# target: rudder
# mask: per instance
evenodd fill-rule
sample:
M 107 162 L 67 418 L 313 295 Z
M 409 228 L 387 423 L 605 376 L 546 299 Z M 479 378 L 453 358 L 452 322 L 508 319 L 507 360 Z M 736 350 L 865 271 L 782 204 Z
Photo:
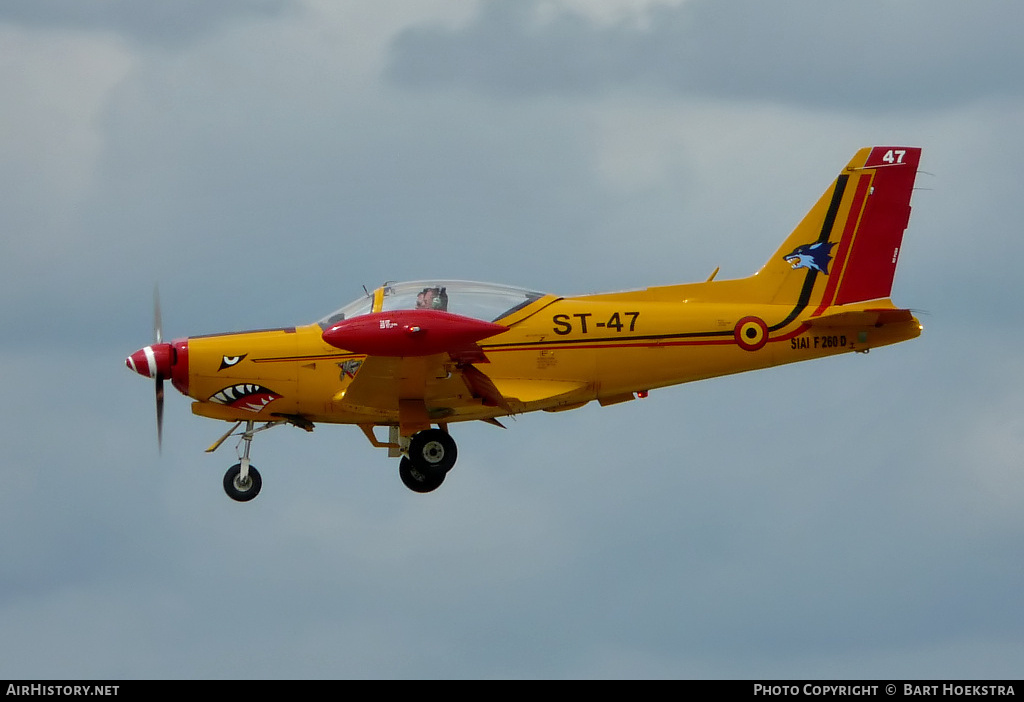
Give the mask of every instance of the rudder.
M 860 195 L 855 207 L 861 202 L 859 221 L 847 242 L 845 234 L 843 243 L 849 247 L 840 276 L 833 303 L 839 305 L 889 297 L 892 286 L 904 232 L 908 225 L 911 211 L 910 202 L 921 154 L 921 148 L 899 147 L 874 147 L 859 171 L 865 175 L 870 174 L 867 185 L 861 184 L 857 190 L 866 189 L 866 195 Z

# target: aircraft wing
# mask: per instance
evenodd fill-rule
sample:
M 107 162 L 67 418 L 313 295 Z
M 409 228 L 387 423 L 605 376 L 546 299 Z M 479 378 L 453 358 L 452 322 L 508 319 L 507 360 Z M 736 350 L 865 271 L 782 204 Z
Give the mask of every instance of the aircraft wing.
M 396 412 L 403 428 L 413 432 L 430 425 L 433 413 L 474 402 L 472 395 L 458 373 L 452 373 L 454 365 L 447 352 L 428 356 L 410 357 L 368 356 L 363 361 L 350 384 L 337 394 L 333 400 L 348 409 L 362 413 L 393 416 Z
M 586 388 L 587 384 L 581 381 L 532 379 L 492 379 L 472 363 L 467 363 L 446 353 L 421 357 L 401 357 L 369 356 L 364 360 L 351 383 L 334 397 L 335 401 L 351 410 L 370 414 L 397 413 L 404 433 L 443 419 L 461 407 L 474 406 L 499 407 L 509 414 L 524 411 L 527 404 L 567 398 Z

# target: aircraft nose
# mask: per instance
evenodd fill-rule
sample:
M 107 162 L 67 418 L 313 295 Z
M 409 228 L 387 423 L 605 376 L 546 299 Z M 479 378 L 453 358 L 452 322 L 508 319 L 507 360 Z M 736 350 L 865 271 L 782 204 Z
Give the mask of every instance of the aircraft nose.
M 151 378 L 161 377 L 166 378 L 170 377 L 172 365 L 172 345 L 165 343 L 160 343 L 145 347 L 131 354 L 126 360 L 126 366 L 144 377 Z

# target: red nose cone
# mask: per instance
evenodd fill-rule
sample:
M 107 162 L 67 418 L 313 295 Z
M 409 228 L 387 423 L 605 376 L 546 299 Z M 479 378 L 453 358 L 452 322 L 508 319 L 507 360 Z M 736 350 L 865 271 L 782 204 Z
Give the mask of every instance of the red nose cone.
M 430 355 L 438 353 L 463 351 L 477 341 L 508 330 L 505 326 L 437 310 L 398 310 L 390 312 L 371 313 L 338 322 L 324 332 L 322 338 L 334 347 L 353 352 L 371 355 L 412 357 Z
M 126 360 L 127 367 L 145 377 L 154 378 L 159 374 L 160 377 L 167 378 L 171 376 L 173 350 L 171 344 L 163 343 L 145 347 L 130 355 Z

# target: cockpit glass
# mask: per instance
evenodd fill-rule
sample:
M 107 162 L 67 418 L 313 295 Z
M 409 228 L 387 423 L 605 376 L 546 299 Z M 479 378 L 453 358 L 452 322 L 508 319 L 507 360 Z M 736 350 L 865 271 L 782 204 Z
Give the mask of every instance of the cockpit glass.
M 413 309 L 431 309 L 445 311 L 485 321 L 495 321 L 545 295 L 544 294 L 515 287 L 463 281 L 418 281 L 390 284 L 384 287 L 382 311 Z
M 337 322 L 371 312 L 374 299 L 372 295 L 368 294 L 363 296 L 323 318 L 317 323 L 325 330 Z
M 416 309 L 430 309 L 444 311 L 486 321 L 496 321 L 540 298 L 546 294 L 510 286 L 463 281 L 428 280 L 399 283 L 387 283 L 378 291 L 382 300 L 380 311 Z M 325 330 L 339 321 L 372 312 L 375 295 L 367 295 L 360 298 L 318 321 Z

